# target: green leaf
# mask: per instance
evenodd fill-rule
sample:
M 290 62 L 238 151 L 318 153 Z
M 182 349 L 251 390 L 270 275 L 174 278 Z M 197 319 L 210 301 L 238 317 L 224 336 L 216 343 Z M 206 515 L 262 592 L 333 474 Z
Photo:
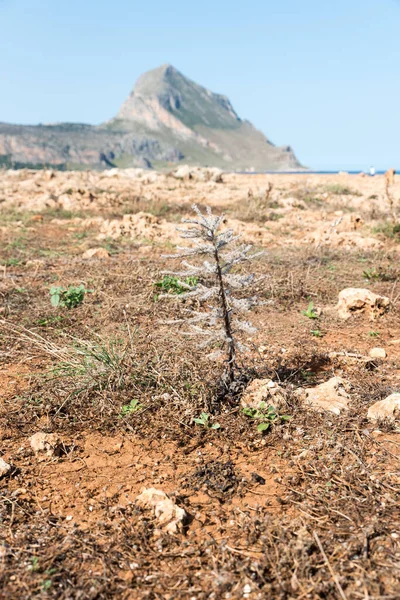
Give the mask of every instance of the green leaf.
M 44 590 L 48 590 L 50 589 L 52 585 L 52 581 L 49 579 L 42 581 L 42 589 Z
M 221 427 L 219 423 L 216 423 L 212 425 L 211 428 L 212 429 L 216 430 L 220 428 Z
M 257 427 L 257 429 L 260 433 L 261 432 L 268 430 L 270 426 L 270 424 L 268 423 L 262 422 L 264 423 L 260 423 Z
M 302 311 L 302 314 L 311 319 L 318 319 L 318 315 L 316 313 L 314 309 L 314 305 L 312 301 L 308 304 L 307 310 L 306 311 Z
M 51 295 L 51 304 L 53 307 L 57 307 L 59 305 L 60 301 L 60 295 L 55 293 Z
M 243 412 L 245 415 L 253 418 L 256 412 L 256 409 L 248 407 L 244 407 L 246 408 L 243 408 Z

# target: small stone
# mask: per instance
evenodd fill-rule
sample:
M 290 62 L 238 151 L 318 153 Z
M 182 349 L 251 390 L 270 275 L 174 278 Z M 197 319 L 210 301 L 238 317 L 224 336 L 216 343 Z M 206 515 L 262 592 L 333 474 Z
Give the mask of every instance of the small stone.
M 61 451 L 61 445 L 58 437 L 55 433 L 50 434 L 43 432 L 39 432 L 30 437 L 30 444 L 32 449 L 37 457 L 41 460 L 45 460 L 46 458 L 50 458 L 55 455 L 59 455 Z
M 300 453 L 297 457 L 297 459 L 302 459 L 307 457 L 309 453 L 309 450 L 306 449 L 301 452 Z
M 27 489 L 25 488 L 19 488 L 12 492 L 12 497 L 15 497 L 26 494 L 27 493 Z
M 277 408 L 284 406 L 286 402 L 285 392 L 275 381 L 268 379 L 255 379 L 247 386 L 240 402 L 242 407 L 254 408 L 258 409 L 262 401 L 267 405 L 271 405 Z
M 378 401 L 369 407 L 367 416 L 369 420 L 374 421 L 387 418 L 393 421 L 400 412 L 400 393 L 393 393 L 383 400 Z
M 83 259 L 93 259 L 91 258 L 106 259 L 110 257 L 110 256 L 109 252 L 104 248 L 100 247 L 96 248 L 92 248 L 85 251 L 82 256 Z
M 350 397 L 348 392 L 351 386 L 348 382 L 339 377 L 333 377 L 326 382 L 311 388 L 301 388 L 296 391 L 296 395 L 312 408 L 318 411 L 330 411 L 337 415 L 343 410 L 347 410 Z
M 247 597 L 251 592 L 252 590 L 251 586 L 248 584 L 246 584 L 243 588 L 243 595 Z
M 374 348 L 373 348 L 369 351 L 369 355 L 371 358 L 382 359 L 386 358 L 387 355 L 385 349 L 377 347 Z
M 9 464 L 1 458 L 0 459 L 0 478 L 1 478 L 6 475 L 11 471 L 11 465 Z
M 176 505 L 163 491 L 155 488 L 148 488 L 143 490 L 141 494 L 136 498 L 136 502 L 140 507 L 153 509 L 155 516 L 157 519 L 159 524 L 167 533 L 174 534 L 181 530 L 184 522 L 187 516 L 185 510 Z
M 358 288 L 346 288 L 339 293 L 337 309 L 340 317 L 344 319 L 349 319 L 353 314 L 365 313 L 373 320 L 388 310 L 390 303 L 389 298 L 375 294 L 368 289 Z
M 172 173 L 173 178 L 184 180 L 186 179 L 187 180 L 192 178 L 191 168 L 187 165 L 183 165 L 179 167 Z

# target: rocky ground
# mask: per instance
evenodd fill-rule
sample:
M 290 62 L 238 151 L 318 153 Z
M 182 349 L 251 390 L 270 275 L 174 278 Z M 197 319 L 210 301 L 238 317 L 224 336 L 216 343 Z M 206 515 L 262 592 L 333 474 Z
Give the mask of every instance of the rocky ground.
M 399 271 L 400 227 L 393 223 L 390 203 L 400 202 L 400 180 L 396 179 L 386 194 L 384 177 L 291 175 L 236 175 L 184 167 L 169 175 L 135 169 L 100 172 L 4 171 L 0 173 L 1 247 L 0 292 L 0 598 L 147 599 L 397 599 L 400 595 L 400 428 L 400 348 Z M 258 330 L 248 342 L 251 351 L 241 357 L 242 372 L 237 386 L 227 394 L 219 384 L 222 363 L 210 363 L 204 352 L 165 321 L 184 315 L 185 304 L 170 290 L 168 299 L 158 297 L 164 270 L 177 263 L 166 258 L 180 242 L 175 228 L 183 216 L 190 216 L 192 202 L 226 214 L 225 224 L 265 253 L 251 264 L 257 276 L 254 291 L 261 301 L 250 316 Z M 262 403 L 276 407 L 273 422 L 265 432 L 257 431 L 261 418 L 248 415 Z M 74 287 L 78 305 L 70 309 L 55 301 L 55 288 Z M 195 421 L 204 411 L 203 425 Z

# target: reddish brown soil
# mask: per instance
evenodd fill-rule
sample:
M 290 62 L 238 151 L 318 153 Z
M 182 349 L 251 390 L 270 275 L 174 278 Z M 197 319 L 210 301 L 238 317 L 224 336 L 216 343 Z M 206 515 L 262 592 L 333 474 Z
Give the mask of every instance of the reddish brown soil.
M 58 174 L 60 189 L 74 188 L 67 198 L 81 204 L 78 215 L 53 207 L 32 210 L 32 202 L 55 180 L 25 173 L 26 185 L 0 180 L 10 199 L 3 206 L 0 287 L 0 456 L 14 467 L 10 475 L 0 479 L 0 598 L 120 599 L 329 599 L 394 600 L 400 597 L 400 444 L 399 421 L 371 424 L 367 419 L 368 406 L 400 388 L 400 334 L 398 240 L 389 222 L 381 178 L 321 177 L 272 176 L 276 200 L 253 199 L 267 187 L 268 177 L 226 176 L 226 183 L 215 185 L 164 180 L 146 185 L 130 181 L 97 181 L 98 174 Z M 172 249 L 163 233 L 157 240 L 138 236 L 99 240 L 99 225 L 88 217 L 120 218 L 127 213 L 151 212 L 174 224 L 194 200 L 224 208 L 250 238 L 262 229 L 267 253 L 254 264 L 255 274 L 264 276 L 254 290 L 265 303 L 254 310 L 250 318 L 258 328 L 250 354 L 243 357 L 245 379 L 271 376 L 287 390 L 289 422 L 277 423 L 263 436 L 238 407 L 240 393 L 221 400 L 217 387 L 221 366 L 210 364 L 199 350 L 163 321 L 183 314 L 181 302 L 154 300 L 154 284 L 169 265 L 163 255 Z M 332 220 L 339 209 L 345 214 L 360 213 L 363 220 L 362 236 L 383 241 L 380 250 L 305 242 L 305 238 L 322 224 Z M 299 403 L 294 390 L 320 383 L 338 374 L 353 384 L 349 411 L 339 415 L 317 413 Z M 335 309 L 338 292 L 345 287 L 366 287 L 391 299 L 390 310 L 374 322 L 361 315 L 342 322 Z M 122 357 L 119 370 L 74 372 L 62 368 L 61 350 L 100 340 Z M 172 536 L 159 529 L 155 515 L 134 503 L 139 493 L 148 486 L 163 490 L 189 514 L 183 531 Z M 50 306 L 49 286 L 82 283 L 90 290 L 81 306 L 68 310 Z M 39 431 L 58 433 L 63 443 L 63 455 L 39 461 L 30 448 L 29 437 Z M 82 260 L 85 249 L 103 246 L 110 251 L 109 259 Z M 387 349 L 385 361 L 347 357 L 350 352 L 366 357 L 375 345 Z M 279 202 L 289 196 L 306 200 L 306 206 L 281 212 Z M 219 430 L 207 430 L 192 422 L 205 410 Z M 309 320 L 303 313 L 311 299 L 323 312 L 319 320 Z M 77 188 L 102 190 L 88 208 Z M 141 409 L 124 417 L 120 409 L 138 398 Z M 332 193 L 338 184 L 358 193 Z M 25 193 L 27 210 L 19 210 Z M 282 218 L 271 217 L 271 211 L 280 211 Z

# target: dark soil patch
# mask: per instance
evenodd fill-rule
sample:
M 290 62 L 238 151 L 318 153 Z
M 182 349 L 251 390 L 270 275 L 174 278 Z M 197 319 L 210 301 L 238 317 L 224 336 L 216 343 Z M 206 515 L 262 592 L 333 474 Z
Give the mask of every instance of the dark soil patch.
M 235 467 L 231 460 L 225 463 L 218 461 L 211 461 L 200 467 L 191 475 L 186 478 L 183 487 L 190 487 L 197 492 L 201 489 L 210 495 L 212 494 L 222 500 L 236 493 L 241 482 L 242 478 L 242 474 Z

